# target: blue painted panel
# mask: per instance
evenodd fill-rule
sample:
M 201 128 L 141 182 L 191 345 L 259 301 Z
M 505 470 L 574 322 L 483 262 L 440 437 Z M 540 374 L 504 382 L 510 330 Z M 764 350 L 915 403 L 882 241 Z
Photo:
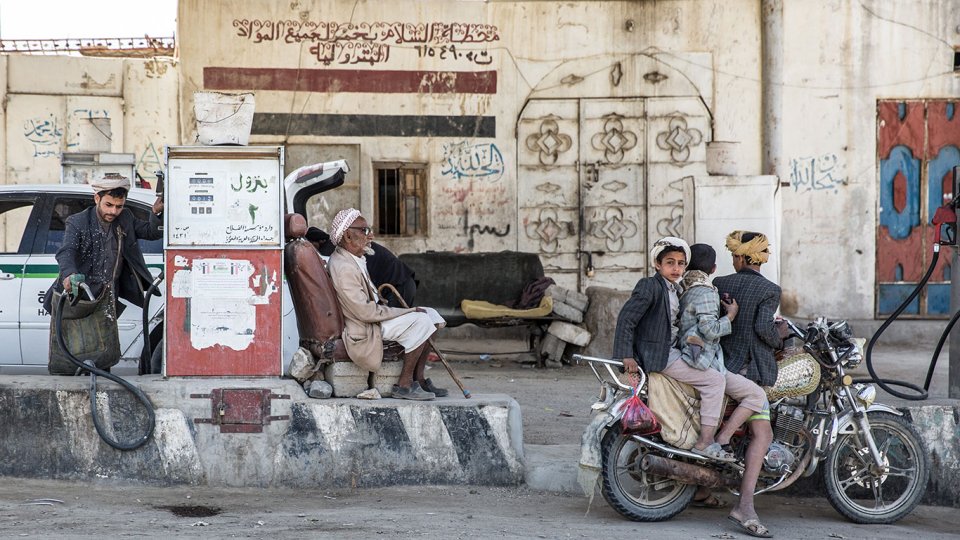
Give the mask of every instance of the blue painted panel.
M 906 283 L 904 284 L 880 284 L 878 287 L 878 314 L 883 315 L 887 315 L 893 313 L 899 306 L 910 294 L 916 288 L 916 283 Z M 919 297 L 913 300 L 902 313 L 915 315 L 919 313 Z
M 928 284 L 926 289 L 927 295 L 927 313 L 933 315 L 945 315 L 951 313 L 950 306 L 950 292 L 951 288 L 950 283 L 938 283 L 934 284 Z
M 913 228 L 920 224 L 920 161 L 912 156 L 910 149 L 902 145 L 898 145 L 891 150 L 889 158 L 880 161 L 880 224 L 887 227 L 891 238 L 899 240 L 907 238 Z M 894 179 L 899 171 L 906 179 L 906 203 L 902 212 L 897 212 L 894 203 Z
M 936 158 L 927 163 L 928 171 L 928 207 L 929 223 L 932 223 L 932 219 L 936 209 L 944 204 L 943 197 L 943 189 L 942 178 L 955 167 L 960 164 L 960 150 L 953 146 L 943 146 L 939 152 Z

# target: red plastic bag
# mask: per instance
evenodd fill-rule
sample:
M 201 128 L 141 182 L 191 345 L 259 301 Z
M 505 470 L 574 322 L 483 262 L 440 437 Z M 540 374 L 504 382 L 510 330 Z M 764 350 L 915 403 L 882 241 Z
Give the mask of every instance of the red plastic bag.
M 659 432 L 661 428 L 659 423 L 654 414 L 638 396 L 638 387 L 633 387 L 633 394 L 627 401 L 624 406 L 624 413 L 621 421 L 622 433 L 627 434 L 649 435 Z

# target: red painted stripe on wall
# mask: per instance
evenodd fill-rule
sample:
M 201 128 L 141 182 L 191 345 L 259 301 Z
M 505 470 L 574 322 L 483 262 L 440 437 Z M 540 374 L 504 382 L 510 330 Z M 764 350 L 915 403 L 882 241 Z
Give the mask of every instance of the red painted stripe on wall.
M 460 72 L 454 71 L 352 70 L 205 67 L 203 71 L 205 90 L 266 90 L 324 92 L 391 93 L 460 93 L 493 94 L 497 91 L 497 71 Z

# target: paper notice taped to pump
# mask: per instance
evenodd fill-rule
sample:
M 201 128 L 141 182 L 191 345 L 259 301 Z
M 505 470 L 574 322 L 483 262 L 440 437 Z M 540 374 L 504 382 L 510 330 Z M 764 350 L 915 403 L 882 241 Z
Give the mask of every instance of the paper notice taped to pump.
M 266 268 L 256 269 L 249 260 L 220 259 L 194 259 L 191 270 L 180 270 L 175 273 L 172 291 L 175 296 L 187 292 L 190 299 L 189 312 L 191 345 L 197 350 L 218 345 L 241 351 L 250 346 L 256 332 L 256 305 L 268 304 L 270 295 L 278 291 L 276 272 L 269 276 Z

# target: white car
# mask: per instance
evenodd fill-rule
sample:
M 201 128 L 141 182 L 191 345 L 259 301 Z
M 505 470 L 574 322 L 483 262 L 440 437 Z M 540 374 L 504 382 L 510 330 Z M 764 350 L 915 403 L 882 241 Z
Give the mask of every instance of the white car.
M 3 225 L 3 250 L 0 254 L 0 365 L 47 365 L 49 349 L 50 314 L 42 308 L 43 296 L 58 275 L 59 271 L 55 255 L 64 237 L 66 218 L 95 204 L 90 186 L 73 184 L 47 185 L 0 185 L 0 221 Z M 128 303 L 118 321 L 123 360 L 138 362 L 142 347 L 142 310 Z M 126 206 L 140 219 L 148 219 L 155 196 L 152 191 L 141 189 L 131 189 Z M 163 240 L 139 240 L 146 262 L 153 275 L 158 275 L 163 267 Z M 163 308 L 163 297 L 152 297 L 150 309 L 154 315 Z M 158 328 L 154 335 L 154 342 L 159 341 L 162 330 Z
M 43 184 L 39 185 L 0 185 L 0 334 L 0 367 L 27 366 L 46 367 L 48 360 L 51 316 L 42 306 L 44 294 L 59 274 L 55 255 L 63 239 L 66 218 L 94 204 L 92 192 L 88 185 L 70 184 Z M 285 192 L 288 209 L 304 214 L 307 200 L 314 195 L 341 185 L 348 167 L 344 160 L 305 167 L 291 173 L 285 181 Z M 127 306 L 118 320 L 122 358 L 120 367 L 137 369 L 143 345 L 142 310 L 122 300 Z M 284 324 L 283 362 L 285 367 L 299 345 L 295 315 L 289 293 L 284 286 L 283 302 Z M 150 334 L 153 351 L 158 350 L 163 333 L 162 314 L 165 287 L 160 284 L 161 296 L 152 296 L 150 302 Z M 126 205 L 139 219 L 147 220 L 156 196 L 151 190 L 133 188 L 129 193 Z M 151 241 L 138 240 L 148 267 L 155 277 L 163 268 L 163 239 Z

